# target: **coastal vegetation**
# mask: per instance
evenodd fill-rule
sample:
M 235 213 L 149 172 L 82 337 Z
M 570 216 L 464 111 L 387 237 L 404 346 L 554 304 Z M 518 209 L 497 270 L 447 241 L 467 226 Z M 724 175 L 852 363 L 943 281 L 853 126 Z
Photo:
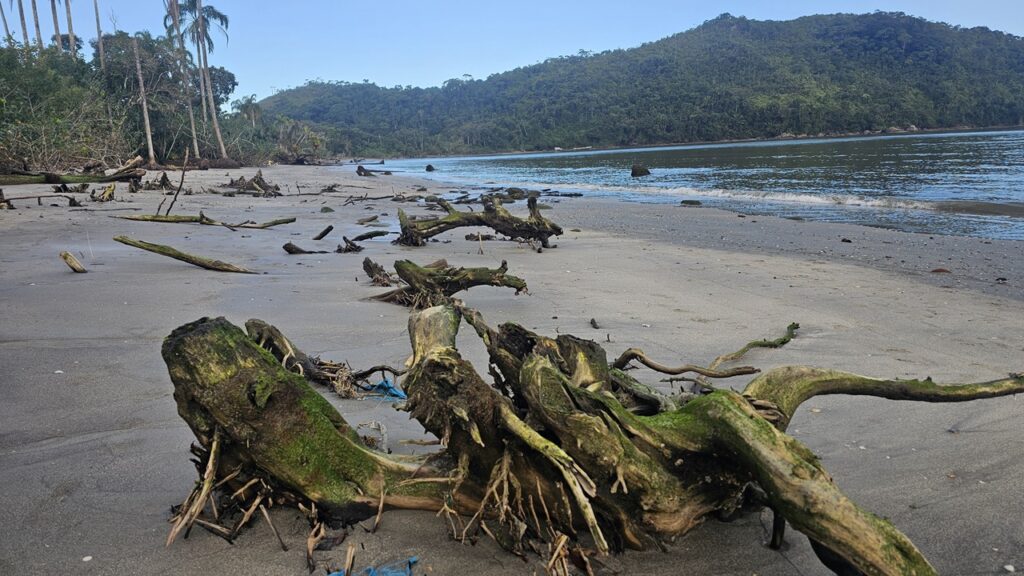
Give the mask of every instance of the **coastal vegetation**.
M 19 42 L 6 26 L 0 54 L 0 173 L 13 171 L 60 171 L 92 165 L 116 167 L 139 154 L 151 164 L 182 162 L 187 149 L 193 161 L 208 160 L 222 165 L 255 164 L 273 160 L 294 161 L 321 154 L 322 137 L 300 122 L 263 113 L 254 96 L 229 101 L 238 83 L 233 72 L 209 63 L 216 46 L 227 38 L 229 17 L 212 6 L 197 0 L 166 3 L 166 29 L 155 35 L 151 32 L 101 31 L 98 2 L 94 2 L 98 38 L 90 42 L 91 56 L 84 52 L 81 36 L 75 36 L 69 19 L 68 34 L 60 34 L 57 9 L 51 5 L 56 34 L 46 42 L 39 31 L 38 15 L 32 14 L 36 37 L 30 40 L 27 23 Z
M 441 87 L 379 86 L 372 83 L 314 82 L 278 93 L 260 103 L 264 111 L 318 124 L 328 135 L 327 146 L 331 152 L 369 156 L 447 154 L 601 146 L 620 146 L 912 129 L 1024 125 L 1024 39 L 985 28 L 962 28 L 901 14 L 876 12 L 871 14 L 813 15 L 789 21 L 757 21 L 725 14 L 691 30 L 635 48 L 594 53 L 584 51 L 479 79 L 449 79 Z

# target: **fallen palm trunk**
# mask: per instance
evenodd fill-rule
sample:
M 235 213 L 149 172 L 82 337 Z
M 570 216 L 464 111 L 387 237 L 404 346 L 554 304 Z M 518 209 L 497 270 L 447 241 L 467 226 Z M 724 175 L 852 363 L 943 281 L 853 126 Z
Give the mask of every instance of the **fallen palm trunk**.
M 235 273 L 254 274 L 254 272 L 238 266 L 217 260 L 210 259 L 182 252 L 169 246 L 150 243 L 143 241 L 135 240 L 125 236 L 115 236 L 114 240 L 121 243 L 175 259 L 206 269 L 214 271 Z
M 255 478 L 344 521 L 368 518 L 384 508 L 428 509 L 448 514 L 456 537 L 464 539 L 482 530 L 516 553 L 538 548 L 539 542 L 568 547 L 572 541 L 588 543 L 600 551 L 650 547 L 660 540 L 688 532 L 711 514 L 733 512 L 753 492 L 763 492 L 764 502 L 811 538 L 817 552 L 846 573 L 927 575 L 936 572 L 913 545 L 888 522 L 850 503 L 807 448 L 781 431 L 801 402 L 820 393 L 866 394 L 905 399 L 956 401 L 1024 392 L 1024 376 L 963 386 L 939 386 L 928 381 L 885 381 L 803 367 L 779 368 L 752 380 L 743 395 L 720 389 L 644 417 L 632 411 L 646 400 L 629 392 L 643 385 L 609 364 L 600 345 L 564 334 L 553 340 L 508 323 L 494 330 L 473 310 L 441 306 L 413 313 L 408 326 L 414 355 L 404 383 L 410 415 L 441 440 L 444 451 L 415 462 L 398 462 L 365 447 L 351 426 L 280 359 L 288 350 L 268 354 L 260 348 L 263 331 L 250 329 L 250 337 L 223 319 L 203 319 L 175 330 L 164 342 L 163 355 L 173 382 L 178 409 L 208 454 L 218 453 L 211 479 L 198 487 L 221 484 L 224 492 L 236 490 L 242 479 Z M 488 385 L 454 347 L 462 317 L 474 327 L 489 352 L 494 385 Z M 454 513 L 472 516 L 456 530 Z
M 549 237 L 562 235 L 562 228 L 543 217 L 537 205 L 537 197 L 531 196 L 528 201 L 529 216 L 525 219 L 514 216 L 495 199 L 485 202 L 482 212 L 460 212 L 454 209 L 451 204 L 443 200 L 437 200 L 437 204 L 447 212 L 446 216 L 432 220 L 411 220 L 401 208 L 398 214 L 402 233 L 394 243 L 409 246 L 423 246 L 429 238 L 456 228 L 471 226 L 482 226 L 489 227 L 499 233 L 514 239 L 539 242 L 543 248 L 549 247 Z
M 119 218 L 128 220 L 139 221 L 165 223 L 195 223 L 203 225 L 220 226 L 232 229 L 238 228 L 249 229 L 265 229 L 284 224 L 293 223 L 297 220 L 294 218 L 277 219 L 263 223 L 258 223 L 251 221 L 247 221 L 236 224 L 230 224 L 211 219 L 200 212 L 199 216 L 169 215 L 138 215 L 120 216 Z
M 142 156 L 137 156 L 113 173 L 109 175 L 95 174 L 67 174 L 45 173 L 27 173 L 7 175 L 0 175 L 0 185 L 33 184 L 65 184 L 98 183 L 129 181 L 141 179 L 146 174 L 146 170 L 138 168 L 143 164 Z
M 448 265 L 446 261 L 442 260 L 426 266 L 420 266 L 408 260 L 395 261 L 394 267 L 398 276 L 407 285 L 372 298 L 379 301 L 394 303 L 419 309 L 449 303 L 452 295 L 475 286 L 493 286 L 514 288 L 517 294 L 527 292 L 527 285 L 525 281 L 517 277 L 507 274 L 508 267 L 506 261 L 502 261 L 501 267 L 494 269 L 484 267 L 470 268 L 458 268 Z M 374 278 L 380 275 L 367 270 L 364 260 L 364 270 Z

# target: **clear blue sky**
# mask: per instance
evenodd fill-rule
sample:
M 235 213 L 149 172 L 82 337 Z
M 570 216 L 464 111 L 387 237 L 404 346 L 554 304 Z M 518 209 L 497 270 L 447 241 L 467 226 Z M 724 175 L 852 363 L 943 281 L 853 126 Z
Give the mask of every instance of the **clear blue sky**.
M 612 1 L 536 0 L 501 1 L 483 0 L 392 0 L 388 2 L 352 2 L 341 0 L 294 0 L 286 2 L 255 0 L 208 0 L 231 18 L 228 43 L 220 36 L 210 62 L 233 71 L 240 82 L 234 98 L 253 93 L 261 98 L 312 79 L 360 82 L 364 79 L 386 86 L 401 85 L 432 86 L 467 73 L 477 78 L 562 55 L 575 54 L 581 49 L 596 51 L 631 47 L 692 28 L 724 12 L 756 19 L 789 19 L 814 13 L 897 11 L 965 27 L 984 26 L 1024 37 L 1024 0 L 727 1 L 653 0 Z M 162 28 L 163 0 L 99 0 L 103 27 L 133 31 L 147 29 L 157 34 Z M 91 0 L 72 0 L 77 34 L 96 37 Z M 39 1 L 44 36 L 52 34 L 48 3 Z

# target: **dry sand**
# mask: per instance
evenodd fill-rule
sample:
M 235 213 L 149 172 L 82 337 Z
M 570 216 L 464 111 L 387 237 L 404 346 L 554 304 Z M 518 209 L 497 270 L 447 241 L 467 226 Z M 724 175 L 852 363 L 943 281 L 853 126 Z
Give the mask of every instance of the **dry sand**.
M 132 222 L 109 217 L 132 212 L 87 212 L 22 202 L 0 216 L 0 574 L 304 574 L 305 521 L 291 510 L 274 509 L 274 519 L 292 551 L 278 549 L 266 524 L 258 522 L 232 546 L 200 530 L 165 550 L 168 509 L 183 499 L 196 477 L 187 455 L 192 436 L 175 411 L 171 385 L 159 353 L 162 338 L 176 326 L 199 317 L 223 315 L 238 325 L 255 316 L 277 325 L 306 352 L 359 365 L 402 362 L 408 354 L 405 308 L 363 300 L 381 290 L 368 286 L 360 267 L 364 254 L 386 263 L 399 258 L 493 266 L 506 259 L 512 273 L 528 279 L 531 295 L 513 296 L 510 290 L 476 288 L 464 296 L 492 322 L 516 321 L 543 333 L 569 332 L 604 342 L 611 355 L 637 345 L 662 362 L 705 362 L 754 338 L 777 336 L 790 321 L 801 322 L 799 337 L 781 351 L 755 351 L 748 361 L 763 368 L 799 362 L 889 377 L 929 376 L 947 382 L 987 380 L 1024 369 L 1024 269 L 1020 243 L 921 235 L 736 214 L 706 209 L 561 198 L 548 214 L 568 230 L 555 248 L 538 254 L 512 242 L 485 242 L 485 254 L 459 230 L 424 248 L 408 249 L 374 239 L 362 254 L 289 256 L 280 247 L 289 240 L 307 248 L 332 249 L 341 237 L 367 230 L 354 221 L 371 213 L 395 228 L 396 203 L 383 201 L 342 206 L 349 194 L 411 192 L 416 181 L 395 177 L 363 179 L 333 169 L 279 167 L 263 171 L 269 180 L 309 193 L 332 181 L 370 188 L 344 188 L 342 194 L 269 199 L 201 194 L 179 199 L 175 214 L 204 213 L 227 222 L 295 216 L 298 222 L 264 231 Z M 799 412 L 789 431 L 819 454 L 838 483 L 859 504 L 890 519 L 918 545 L 942 574 L 999 574 L 1005 565 L 1024 566 L 1024 398 L 1012 397 L 955 405 L 918 404 L 839 396 L 814 399 Z M 755 515 L 730 524 L 711 521 L 661 552 L 627 553 L 607 562 L 624 574 L 825 574 L 803 536 L 790 530 L 786 549 L 777 553 L 762 546 L 765 524 Z M 377 535 L 355 528 L 349 540 L 360 543 L 356 566 L 418 555 L 417 574 L 532 574 L 537 565 L 511 557 L 486 540 L 469 547 L 448 540 L 442 521 L 427 513 L 390 512 Z M 219 274 L 115 243 L 119 233 L 261 270 L 261 276 Z M 384 421 L 394 446 L 402 438 L 424 438 L 419 426 L 381 400 L 332 401 L 350 422 Z M 89 207 L 155 209 L 162 195 L 117 193 L 125 202 Z M 479 369 L 485 366 L 482 346 L 465 330 L 459 344 Z M 197 188 L 227 181 L 224 171 L 189 174 L 186 184 Z M 73 275 L 56 256 L 62 249 L 76 253 L 91 272 Z M 9 198 L 45 190 L 41 185 L 6 188 Z M 324 241 L 310 239 L 329 223 L 337 228 Z

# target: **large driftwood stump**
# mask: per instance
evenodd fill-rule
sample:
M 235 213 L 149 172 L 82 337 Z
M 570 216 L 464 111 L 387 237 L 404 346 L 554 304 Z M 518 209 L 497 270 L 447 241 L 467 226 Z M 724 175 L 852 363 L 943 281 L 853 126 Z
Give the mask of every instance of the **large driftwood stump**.
M 398 278 L 407 285 L 373 297 L 374 300 L 393 303 L 420 309 L 450 303 L 452 295 L 476 286 L 492 286 L 513 288 L 519 294 L 529 291 L 525 280 L 507 273 L 508 269 L 507 261 L 503 261 L 498 268 L 475 267 L 467 268 L 450 266 L 444 259 L 425 266 L 418 265 L 408 260 L 398 260 L 394 265 Z M 371 275 L 371 282 L 380 285 L 390 278 L 379 265 L 367 259 L 364 262 L 364 271 Z
M 537 196 L 531 196 L 528 200 L 529 216 L 525 219 L 514 216 L 495 198 L 485 201 L 483 212 L 460 212 L 444 199 L 435 201 L 448 213 L 443 217 L 435 219 L 413 220 L 402 210 L 398 212 L 401 229 L 400 236 L 394 243 L 409 246 L 423 246 L 428 238 L 456 228 L 470 226 L 480 226 L 489 227 L 499 233 L 514 239 L 540 242 L 542 247 L 549 248 L 549 237 L 562 235 L 562 229 L 542 215 L 537 205 Z
M 1024 392 L 1024 377 L 1017 375 L 987 383 L 941 386 L 930 381 L 879 380 L 842 372 L 798 366 L 774 369 L 755 378 L 741 394 L 725 389 L 669 399 L 646 387 L 618 368 L 635 358 L 658 371 L 698 373 L 710 378 L 753 370 L 688 366 L 666 369 L 637 350 L 611 366 L 600 345 L 565 334 L 552 339 L 509 323 L 493 329 L 474 311 L 447 305 L 412 313 L 409 326 L 413 355 L 404 383 L 409 414 L 440 439 L 444 450 L 416 461 L 392 459 L 363 445 L 352 427 L 300 377 L 250 337 L 224 319 L 203 319 L 176 329 L 164 342 L 163 355 L 173 382 L 179 412 L 204 448 L 199 451 L 203 479 L 179 514 L 176 531 L 192 521 L 215 531 L 231 532 L 200 512 L 217 485 L 242 509 L 253 509 L 271 491 L 310 504 L 333 518 L 354 522 L 390 507 L 444 512 L 457 539 L 485 532 L 507 549 L 521 554 L 547 544 L 558 554 L 581 556 L 654 546 L 660 540 L 688 532 L 711 514 L 732 513 L 748 501 L 767 506 L 808 537 L 827 565 L 844 573 L 922 575 L 936 573 L 914 545 L 889 522 L 858 507 L 839 491 L 812 451 L 783 431 L 796 409 L 809 398 L 822 394 L 863 394 L 903 400 L 960 401 Z M 487 383 L 456 349 L 456 333 L 465 318 L 488 349 L 493 383 Z

